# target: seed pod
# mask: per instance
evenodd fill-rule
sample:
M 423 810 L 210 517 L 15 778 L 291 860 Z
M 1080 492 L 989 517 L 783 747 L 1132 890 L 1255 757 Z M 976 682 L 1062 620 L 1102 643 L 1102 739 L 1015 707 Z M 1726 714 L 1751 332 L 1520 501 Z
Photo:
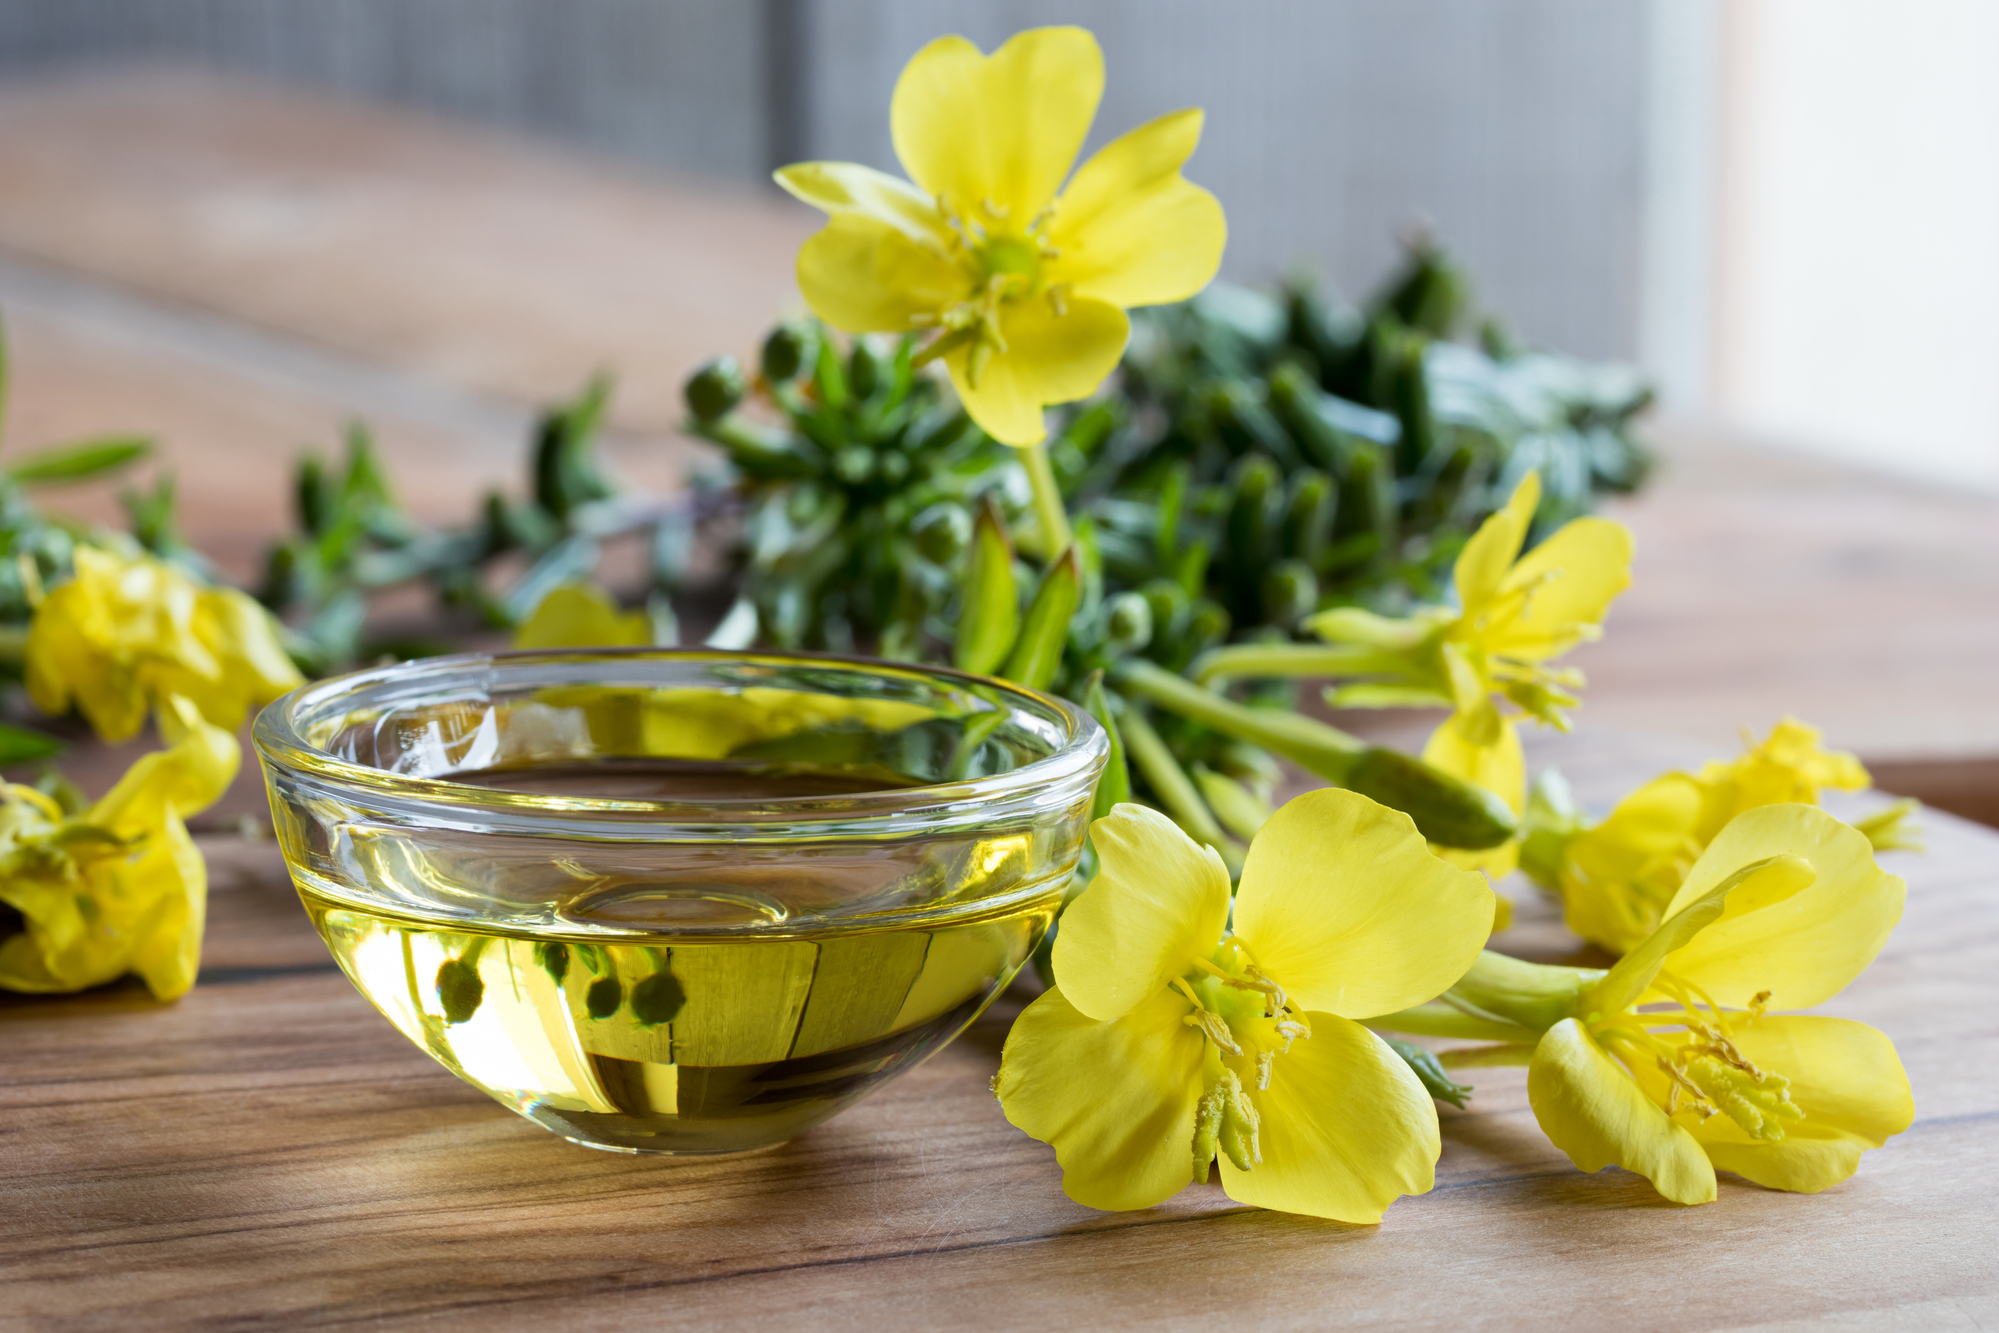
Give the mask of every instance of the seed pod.
M 1297 465 L 1299 460 L 1294 444 L 1267 407 L 1254 386 L 1238 381 L 1217 386 L 1207 398 L 1208 419 L 1217 436 L 1233 456 L 1260 453 L 1276 459 L 1288 467 Z
M 1105 606 L 1106 645 L 1114 651 L 1120 653 L 1144 650 L 1153 637 L 1154 623 L 1148 598 L 1136 592 L 1124 592 L 1110 599 Z
M 687 407 L 696 421 L 706 423 L 718 420 L 736 407 L 747 392 L 747 384 L 740 365 L 734 357 L 725 355 L 705 361 L 685 382 L 683 393 Z
M 1233 586 L 1253 591 L 1272 555 L 1281 502 L 1280 474 L 1269 458 L 1254 454 L 1242 460 L 1234 471 L 1232 500 L 1225 522 L 1225 567 Z
M 916 549 L 924 558 L 940 566 L 949 565 L 963 553 L 971 539 L 973 523 L 970 513 L 955 501 L 944 500 L 933 504 L 921 511 L 911 520 L 909 532 Z
M 1278 546 L 1284 555 L 1302 561 L 1309 567 L 1314 566 L 1331 542 L 1336 505 L 1335 487 L 1330 477 L 1316 470 L 1306 469 L 1293 476 Z
M 1398 546 L 1398 529 L 1393 474 L 1384 449 L 1371 446 L 1356 452 L 1350 461 L 1348 478 L 1338 492 L 1334 530 L 1335 544 L 1322 559 L 1322 566 L 1327 572 L 1351 563 L 1375 563 L 1390 557 Z M 1344 552 L 1357 552 L 1359 559 L 1335 559 Z
M 1019 632 L 1019 606 L 1013 570 L 1014 554 L 1003 520 L 990 495 L 983 497 L 961 583 L 962 601 L 954 646 L 954 663 L 960 670 L 989 675 L 1005 661 Z
M 1318 596 L 1317 578 L 1309 566 L 1298 560 L 1284 560 L 1271 567 L 1265 575 L 1262 584 L 1262 606 L 1265 622 L 1288 630 L 1316 609 Z
M 1376 349 L 1371 394 L 1373 402 L 1395 414 L 1402 427 L 1395 455 L 1397 475 L 1410 476 L 1420 471 L 1435 444 L 1435 430 L 1424 363 L 1429 340 L 1421 334 L 1386 320 L 1377 320 L 1370 335 Z
M 1021 626 L 1021 631 L 1001 675 L 1033 689 L 1045 689 L 1054 678 L 1075 610 L 1081 600 L 1083 574 L 1079 552 L 1072 543 L 1044 575 Z
M 1446 847 L 1477 850 L 1498 846 L 1518 832 L 1519 821 L 1504 801 L 1490 791 L 1446 773 L 1412 757 L 1390 749 L 1370 746 L 1357 757 L 1340 785 L 1410 815 L 1420 832 L 1430 841 Z
M 764 342 L 761 353 L 760 364 L 763 375 L 774 384 L 783 384 L 795 379 L 815 353 L 817 336 L 810 325 L 787 322 L 775 327 Z

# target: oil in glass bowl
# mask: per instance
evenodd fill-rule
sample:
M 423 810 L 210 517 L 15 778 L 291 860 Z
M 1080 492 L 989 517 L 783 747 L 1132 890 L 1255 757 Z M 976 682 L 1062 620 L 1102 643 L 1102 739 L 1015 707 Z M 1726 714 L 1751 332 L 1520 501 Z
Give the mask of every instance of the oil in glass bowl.
M 585 1145 L 624 1151 L 706 1154 L 746 1151 L 785 1141 L 925 1059 L 960 1033 L 1011 980 L 1051 924 L 1079 851 L 1103 736 L 1066 706 L 989 682 L 885 664 L 790 667 L 782 660 L 658 653 L 649 664 L 670 683 L 550 684 L 531 658 L 484 659 L 521 679 L 482 679 L 470 696 L 455 677 L 395 689 L 397 666 L 357 699 L 320 692 L 317 722 L 298 704 L 293 753 L 259 735 L 283 845 L 307 912 L 347 976 L 400 1031 L 455 1074 L 534 1122 Z

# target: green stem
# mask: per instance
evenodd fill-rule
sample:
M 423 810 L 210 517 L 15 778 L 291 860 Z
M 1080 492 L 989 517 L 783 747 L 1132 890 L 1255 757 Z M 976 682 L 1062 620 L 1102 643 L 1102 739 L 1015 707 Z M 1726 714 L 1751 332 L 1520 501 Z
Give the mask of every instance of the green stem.
M 1375 648 L 1300 644 L 1245 644 L 1211 650 L 1196 659 L 1190 671 L 1196 681 L 1205 686 L 1219 679 L 1242 677 L 1298 677 L 1341 676 L 1390 672 L 1407 665 L 1407 659 Z
M 1531 1045 L 1507 1043 L 1505 1044 L 1448 1050 L 1438 1053 L 1437 1057 L 1440 1064 L 1447 1069 L 1486 1067 L 1517 1067 L 1530 1065 L 1535 1048 Z
M 1038 443 L 1021 448 L 1020 452 L 1032 489 L 1034 508 L 1041 538 L 1044 546 L 1044 558 L 1051 563 L 1072 544 L 1073 539 L 1063 500 L 1044 447 Z
M 1195 840 L 1214 847 L 1229 865 L 1233 875 L 1241 866 L 1244 849 L 1226 835 L 1183 769 L 1137 707 L 1128 707 L 1118 720 L 1127 754 L 1172 818 Z
M 27 625 L 13 626 L 0 626 L 0 663 L 17 666 L 24 663 L 29 630 Z
M 1530 1045 L 1538 1041 L 1541 1034 L 1534 1029 L 1492 1018 L 1478 1017 L 1438 1000 L 1409 1009 L 1364 1020 L 1369 1027 L 1426 1036 L 1492 1041 Z
M 1318 721 L 1287 711 L 1252 709 L 1225 698 L 1143 659 L 1126 659 L 1115 669 L 1116 678 L 1125 688 L 1174 713 L 1285 756 L 1332 782 L 1343 782 L 1366 747 L 1358 738 Z

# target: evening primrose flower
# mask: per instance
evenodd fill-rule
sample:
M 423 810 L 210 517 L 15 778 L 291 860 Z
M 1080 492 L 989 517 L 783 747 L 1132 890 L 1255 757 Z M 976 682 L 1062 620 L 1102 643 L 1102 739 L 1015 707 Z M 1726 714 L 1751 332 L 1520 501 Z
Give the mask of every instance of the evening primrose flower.
M 182 821 L 216 801 L 234 777 L 240 756 L 232 734 L 207 723 L 192 703 L 180 698 L 165 700 L 159 717 L 170 746 L 140 758 L 106 796 L 75 817 L 66 817 L 51 799 L 31 787 L 0 783 L 0 901 L 21 915 L 26 928 L 0 941 L 0 988 L 32 992 L 74 992 L 136 972 L 158 1000 L 174 999 L 192 986 L 198 968 L 206 902 L 206 868 Z
M 614 646 L 644 646 L 653 643 L 653 627 L 646 611 L 621 612 L 609 593 L 594 584 L 577 583 L 561 585 L 548 593 L 514 635 L 513 646 L 519 650 Z
M 1355 1020 L 1419 1002 L 1445 990 L 1476 957 L 1492 920 L 1494 897 L 1482 879 L 1431 856 L 1409 818 L 1348 791 L 1327 789 L 1298 796 L 1265 822 L 1249 848 L 1230 922 L 1229 876 L 1220 859 L 1156 811 L 1126 803 L 1092 826 L 1099 874 L 1064 913 L 1053 956 L 1056 985 L 1023 1011 L 1007 1039 L 995 1088 L 1010 1122 L 1055 1148 L 1069 1197 L 1094 1208 L 1131 1209 L 1155 1206 L 1218 1165 L 1227 1194 L 1244 1203 L 1358 1223 L 1375 1223 L 1396 1196 L 1430 1189 L 1440 1144 L 1432 1099 L 1401 1057 Z
M 266 610 L 239 590 L 201 586 L 173 566 L 149 556 L 79 546 L 74 555 L 75 578 L 50 592 L 35 610 L 26 646 L 26 679 L 31 697 L 46 713 L 61 714 L 74 703 L 103 739 L 116 743 L 137 734 L 149 710 L 173 695 L 191 702 L 208 722 L 234 732 L 250 711 L 303 684 L 303 678 L 279 644 L 274 621 Z
M 1837 994 L 1875 958 L 1900 915 L 1906 886 L 1876 867 L 1867 837 L 1812 806 L 1784 803 L 1750 810 L 1727 825 L 1690 870 L 1659 927 L 1582 996 L 1571 1016 L 1550 1026 L 1534 1048 L 1528 1076 L 1529 1098 L 1544 1132 L 1584 1172 L 1615 1164 L 1643 1175 L 1668 1199 L 1689 1204 L 1713 1200 L 1717 1168 L 1776 1189 L 1815 1193 L 1851 1176 L 1862 1153 L 1910 1126 L 1913 1112 L 1909 1083 L 1888 1037 L 1861 1022 L 1769 1010 L 1812 1008 Z
M 1630 793 L 1599 823 L 1558 836 L 1525 862 L 1529 874 L 1562 896 L 1567 924 L 1579 935 L 1617 954 L 1628 951 L 1658 927 L 1690 869 L 1721 829 L 1746 810 L 1787 802 L 1818 803 L 1822 789 L 1860 790 L 1871 784 L 1868 773 L 1852 755 L 1822 748 L 1818 731 L 1788 716 L 1764 739 L 1733 760 L 1708 762 L 1695 774 L 1669 771 Z M 1861 828 L 1877 848 L 1912 845 L 1900 805 Z M 1541 820 L 1529 809 L 1530 840 Z
M 800 290 L 818 317 L 847 333 L 937 331 L 924 356 L 943 360 L 970 416 L 994 438 L 1023 447 L 1044 440 L 1043 407 L 1086 397 L 1116 368 L 1129 334 L 1124 308 L 1185 300 L 1206 285 L 1218 268 L 1227 232 L 1219 202 L 1179 174 L 1199 139 L 1203 115 L 1197 108 L 1170 113 L 1110 143 L 1069 177 L 1100 100 L 1105 76 L 1096 39 L 1078 27 L 1052 27 L 1018 33 L 988 57 L 961 36 L 942 37 L 915 54 L 898 79 L 891 106 L 892 141 L 910 182 L 853 163 L 813 162 L 784 167 L 775 176 L 782 188 L 829 214 L 829 225 L 804 245 L 796 263 Z
M 1520 553 L 1540 497 L 1539 473 L 1529 472 L 1502 508 L 1483 523 L 1461 552 L 1453 570 L 1460 609 L 1432 608 L 1398 620 L 1355 608 L 1334 608 L 1304 622 L 1320 638 L 1357 649 L 1348 667 L 1361 680 L 1328 692 L 1329 702 L 1342 707 L 1447 706 L 1454 712 L 1430 737 L 1422 756 L 1427 763 L 1493 791 L 1520 814 L 1525 803 L 1525 769 L 1515 722 L 1524 715 L 1566 731 L 1565 707 L 1576 705 L 1581 673 L 1548 665 L 1580 643 L 1598 638 L 1609 603 L 1630 583 L 1631 535 L 1621 524 L 1591 516 L 1570 521 L 1524 556 Z M 1510 843 L 1498 852 L 1476 858 L 1497 874 L 1511 869 L 1516 848 Z M 1513 715 L 1500 711 L 1501 697 L 1521 711 Z

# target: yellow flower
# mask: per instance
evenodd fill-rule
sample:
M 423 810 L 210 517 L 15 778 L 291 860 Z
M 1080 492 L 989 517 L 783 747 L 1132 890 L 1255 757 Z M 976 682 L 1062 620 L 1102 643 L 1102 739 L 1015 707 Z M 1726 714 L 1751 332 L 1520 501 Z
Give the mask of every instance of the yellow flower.
M 518 649 L 546 649 L 612 646 L 645 646 L 652 642 L 652 625 L 645 611 L 621 613 L 609 593 L 593 584 L 575 583 L 557 587 L 545 595 L 514 635 L 513 646 Z
M 1352 665 L 1363 681 L 1328 692 L 1329 701 L 1341 707 L 1450 706 L 1454 714 L 1431 735 L 1423 760 L 1496 793 L 1520 814 L 1525 802 L 1524 762 L 1515 723 L 1521 714 L 1567 730 L 1562 708 L 1576 704 L 1581 673 L 1546 665 L 1581 643 L 1598 638 L 1610 602 L 1630 583 L 1631 535 L 1621 524 L 1591 516 L 1570 521 L 1524 556 L 1520 553 L 1540 497 L 1539 473 L 1528 473 L 1501 510 L 1486 520 L 1460 553 L 1453 572 L 1461 609 L 1432 608 L 1405 619 L 1389 619 L 1358 608 L 1338 608 L 1305 622 L 1322 639 L 1361 648 Z M 1513 843 L 1471 859 L 1498 874 L 1511 870 L 1517 849 Z M 1495 696 L 1502 696 L 1522 711 L 1512 715 L 1501 713 Z
M 163 702 L 160 721 L 172 744 L 137 761 L 107 795 L 78 816 L 65 818 L 53 802 L 32 788 L 5 783 L 0 793 L 0 901 L 22 914 L 26 929 L 0 941 L 0 988 L 31 992 L 73 992 L 137 972 L 157 999 L 173 999 L 191 987 L 198 969 L 205 914 L 206 868 L 182 821 L 216 801 L 235 775 L 240 755 L 233 735 L 205 722 L 191 702 L 175 697 Z
M 1760 807 L 1732 820 L 1688 873 L 1660 926 L 1579 999 L 1572 1016 L 1550 1026 L 1534 1048 L 1528 1079 L 1530 1100 L 1544 1132 L 1585 1172 L 1615 1164 L 1646 1176 L 1666 1198 L 1691 1205 L 1715 1198 L 1715 1169 L 1728 1170 L 1771 1188 L 1814 1193 L 1851 1176 L 1863 1152 L 1910 1126 L 1913 1110 L 1908 1080 L 1887 1037 L 1862 1023 L 1815 1015 L 1769 1015 L 1767 1008 L 1808 1009 L 1836 995 L 1875 958 L 1901 913 L 1906 886 L 1877 868 L 1866 836 L 1808 805 L 1785 804 Z
M 1128 1210 L 1156 1205 L 1218 1165 L 1227 1194 L 1244 1203 L 1358 1223 L 1375 1223 L 1396 1196 L 1430 1189 L 1440 1144 L 1431 1098 L 1402 1059 L 1356 1020 L 1438 995 L 1466 970 L 1486 938 L 1495 900 L 1483 880 L 1432 857 L 1408 817 L 1351 792 L 1327 789 L 1301 795 L 1274 814 L 1250 844 L 1231 918 L 1228 875 L 1219 857 L 1154 810 L 1123 804 L 1091 827 L 1099 874 L 1065 912 L 1054 948 L 1055 985 L 1026 1009 L 1009 1034 L 995 1088 L 1011 1123 L 1055 1148 L 1069 1196 L 1091 1207 Z
M 1180 169 L 1198 142 L 1203 116 L 1197 108 L 1170 113 L 1105 146 L 1064 183 L 1094 117 L 1104 83 L 1102 54 L 1090 33 L 1070 26 L 1020 32 L 988 57 L 961 36 L 942 37 L 915 54 L 898 79 L 890 112 L 895 152 L 914 184 L 853 163 L 798 163 L 775 173 L 782 188 L 829 214 L 829 224 L 801 249 L 796 269 L 807 304 L 827 323 L 851 333 L 939 330 L 925 355 L 943 359 L 968 412 L 989 434 L 1011 445 L 1028 446 L 1044 439 L 1043 407 L 1089 396 L 1115 368 L 1128 338 L 1127 307 L 1186 300 L 1213 278 L 1225 243 L 1225 222 L 1215 197 L 1181 178 Z
M 1617 954 L 1628 951 L 1657 927 L 1692 865 L 1724 827 L 1745 810 L 1786 802 L 1817 803 L 1822 788 L 1862 790 L 1872 781 L 1853 755 L 1821 749 L 1818 732 L 1793 718 L 1785 718 L 1764 741 L 1734 760 L 1709 762 L 1697 774 L 1665 773 L 1625 797 L 1601 823 L 1568 836 L 1551 864 L 1529 866 L 1538 879 L 1561 892 L 1568 926 L 1579 935 Z M 1906 832 L 1897 820 L 1886 821 L 1879 847 L 1896 843 Z
M 26 680 L 32 698 L 46 713 L 61 714 L 74 703 L 104 740 L 118 742 L 137 734 L 149 709 L 173 695 L 189 700 L 212 724 L 234 732 L 250 712 L 304 682 L 279 644 L 274 620 L 256 601 L 234 589 L 202 587 L 176 568 L 150 556 L 81 547 L 75 552 L 75 578 L 49 593 L 34 613 L 26 650 Z

